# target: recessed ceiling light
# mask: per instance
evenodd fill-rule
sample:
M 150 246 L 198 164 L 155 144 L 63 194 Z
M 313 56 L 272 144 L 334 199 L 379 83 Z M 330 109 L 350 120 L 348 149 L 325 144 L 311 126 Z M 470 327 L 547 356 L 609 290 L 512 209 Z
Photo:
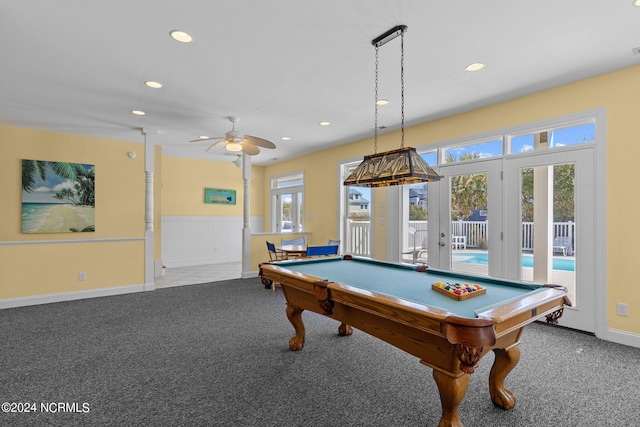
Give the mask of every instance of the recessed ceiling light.
M 330 124 L 330 122 L 326 121 L 322 121 L 318 123 L 322 126 L 329 126 Z
M 485 64 L 480 62 L 476 62 L 476 63 L 469 64 L 465 69 L 466 71 L 475 72 L 473 71 L 478 71 L 484 68 L 485 66 Z
M 132 114 L 140 116 L 144 116 L 146 113 L 144 111 L 138 110 L 131 110 Z
M 640 0 L 635 0 L 634 5 L 640 7 Z
M 376 104 L 380 106 L 386 105 L 390 103 L 390 101 L 386 99 L 381 99 L 377 100 Z
M 283 136 L 282 138 L 281 136 L 281 140 L 285 141 L 289 141 L 291 138 L 287 136 Z
M 193 40 L 191 36 L 187 33 L 183 31 L 179 30 L 173 30 L 170 32 L 170 36 L 177 41 L 185 43 L 189 43 Z
M 153 81 L 146 81 L 145 84 L 146 85 L 151 88 L 157 89 L 162 88 L 163 85 L 160 83 Z

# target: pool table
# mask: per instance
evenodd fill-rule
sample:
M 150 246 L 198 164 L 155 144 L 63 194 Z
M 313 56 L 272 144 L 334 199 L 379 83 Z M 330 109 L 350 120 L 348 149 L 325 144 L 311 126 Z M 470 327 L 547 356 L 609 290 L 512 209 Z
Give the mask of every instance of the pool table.
M 537 285 L 532 283 L 495 279 L 484 276 L 473 276 L 432 269 L 421 266 L 398 264 L 347 255 L 338 257 L 272 262 L 260 264 L 260 275 L 265 286 L 271 288 L 272 281 L 281 285 L 287 303 L 286 314 L 296 333 L 289 341 L 289 348 L 294 351 L 303 349 L 305 341 L 305 329 L 301 315 L 306 309 L 339 321 L 338 334 L 345 336 L 352 334 L 354 327 L 383 340 L 419 358 L 421 363 L 432 368 L 440 396 L 442 411 L 440 426 L 462 426 L 458 413 L 458 408 L 465 395 L 471 374 L 481 358 L 491 349 L 495 354 L 495 361 L 489 375 L 489 392 L 493 403 L 500 408 L 509 409 L 515 406 L 515 396 L 504 385 L 505 378 L 518 362 L 520 354 L 518 345 L 524 326 L 544 316 L 548 322 L 557 323 L 565 305 L 570 305 L 565 288 L 557 285 Z M 432 289 L 431 285 L 438 281 L 477 284 L 486 289 L 486 293 L 459 301 Z

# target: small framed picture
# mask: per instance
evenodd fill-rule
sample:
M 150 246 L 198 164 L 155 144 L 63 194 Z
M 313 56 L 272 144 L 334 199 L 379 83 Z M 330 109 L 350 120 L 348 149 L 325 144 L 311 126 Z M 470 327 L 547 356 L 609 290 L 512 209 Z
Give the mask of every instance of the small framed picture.
M 208 204 L 219 204 L 236 205 L 236 191 L 229 189 L 205 188 L 204 197 L 204 202 Z

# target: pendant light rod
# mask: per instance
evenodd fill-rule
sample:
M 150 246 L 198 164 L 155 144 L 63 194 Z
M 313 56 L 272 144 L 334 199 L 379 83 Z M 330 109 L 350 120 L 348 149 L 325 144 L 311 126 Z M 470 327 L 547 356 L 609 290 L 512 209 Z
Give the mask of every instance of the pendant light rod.
M 414 147 L 404 147 L 404 33 L 407 29 L 407 25 L 398 25 L 371 41 L 376 50 L 375 73 L 375 99 L 374 154 L 365 156 L 363 162 L 355 168 L 342 184 L 346 186 L 383 187 L 438 181 L 441 177 L 423 160 Z M 377 154 L 378 112 L 377 106 L 378 96 L 378 53 L 379 47 L 399 36 L 401 36 L 401 59 L 400 64 L 401 86 L 401 148 Z
M 376 47 L 379 47 L 394 39 L 400 35 L 407 31 L 408 27 L 405 25 L 399 25 L 391 29 L 372 40 L 372 44 Z

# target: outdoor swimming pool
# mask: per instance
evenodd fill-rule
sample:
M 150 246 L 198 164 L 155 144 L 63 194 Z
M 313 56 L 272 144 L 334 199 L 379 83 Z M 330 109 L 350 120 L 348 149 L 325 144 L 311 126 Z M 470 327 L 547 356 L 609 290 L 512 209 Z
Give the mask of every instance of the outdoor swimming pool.
M 488 252 L 452 252 L 452 262 L 473 264 L 484 265 L 488 264 Z M 574 259 L 561 258 L 553 257 L 553 269 L 556 270 L 575 271 L 575 263 Z M 522 267 L 533 268 L 533 256 L 524 254 L 522 256 Z

